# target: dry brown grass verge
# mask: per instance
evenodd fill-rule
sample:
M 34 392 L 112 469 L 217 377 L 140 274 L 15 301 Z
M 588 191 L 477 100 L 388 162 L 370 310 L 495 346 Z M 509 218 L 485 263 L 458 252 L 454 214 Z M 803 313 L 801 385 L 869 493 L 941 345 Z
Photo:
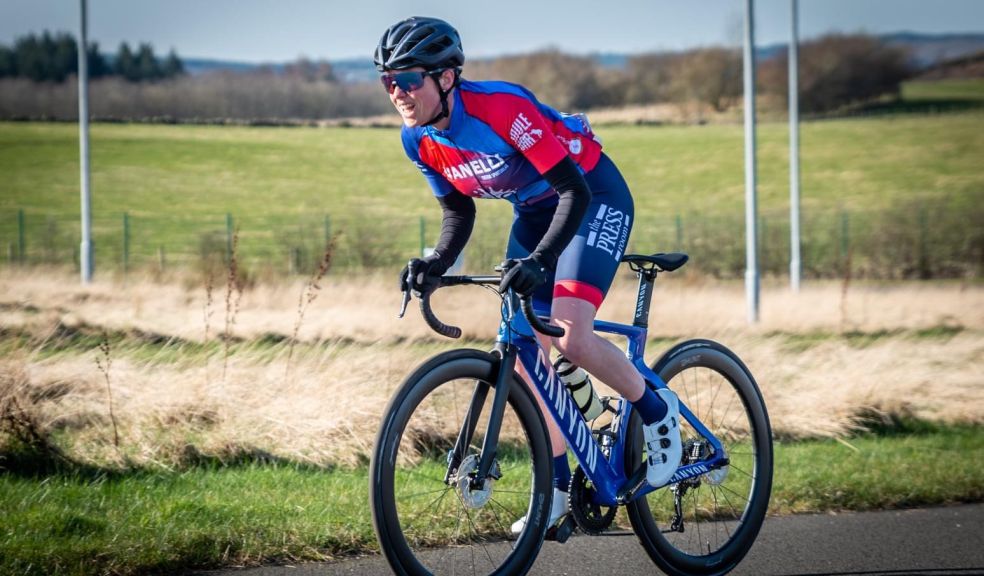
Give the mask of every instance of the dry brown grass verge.
M 136 464 L 174 468 L 202 459 L 228 460 L 255 454 L 323 466 L 364 464 L 386 402 L 405 374 L 435 351 L 461 345 L 432 337 L 416 314 L 399 323 L 395 318 L 399 295 L 393 293 L 388 278 L 325 282 L 319 299 L 311 301 L 291 352 L 299 284 L 254 287 L 243 294 L 224 382 L 211 382 L 206 372 L 225 353 L 220 343 L 202 344 L 202 310 L 207 296 L 202 288 L 132 281 L 125 288 L 102 282 L 86 288 L 38 274 L 0 275 L 0 347 L 0 424 L 3 434 L 51 447 L 79 461 L 122 466 Z M 946 284 L 852 287 L 844 300 L 839 285 L 810 287 L 797 296 L 773 286 L 763 293 L 763 323 L 750 329 L 744 322 L 743 294 L 739 286 L 697 282 L 682 278 L 665 283 L 658 293 L 650 330 L 661 347 L 675 340 L 698 336 L 718 339 L 743 357 L 762 387 L 776 433 L 783 438 L 844 437 L 870 424 L 872 418 L 914 418 L 946 423 L 984 423 L 984 291 L 977 287 Z M 488 348 L 496 322 L 495 300 L 465 288 L 438 300 L 440 315 L 463 326 L 467 337 L 479 339 L 478 348 Z M 115 340 L 110 378 L 120 449 L 116 450 L 105 375 L 97 369 L 98 339 L 91 336 L 105 329 Z M 631 282 L 622 281 L 605 307 L 606 317 L 624 320 L 634 301 Z

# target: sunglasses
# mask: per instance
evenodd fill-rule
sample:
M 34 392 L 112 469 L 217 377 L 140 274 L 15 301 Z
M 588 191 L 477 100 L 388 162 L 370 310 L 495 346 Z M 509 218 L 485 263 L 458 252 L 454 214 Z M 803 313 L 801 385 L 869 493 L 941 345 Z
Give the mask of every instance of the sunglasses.
M 438 75 L 444 70 L 423 71 L 408 71 L 384 74 L 380 76 L 380 81 L 389 94 L 391 93 L 398 87 L 405 92 L 409 92 L 417 90 L 423 87 L 426 77 L 431 76 Z

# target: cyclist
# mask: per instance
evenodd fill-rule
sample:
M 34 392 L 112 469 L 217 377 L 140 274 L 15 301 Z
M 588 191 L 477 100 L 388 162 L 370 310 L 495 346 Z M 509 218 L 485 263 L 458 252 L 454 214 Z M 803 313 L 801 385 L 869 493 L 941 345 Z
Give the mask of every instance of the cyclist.
M 505 256 L 500 291 L 510 288 L 522 295 L 533 295 L 536 309 L 551 310 L 551 320 L 567 332 L 552 342 L 563 355 L 630 400 L 643 418 L 648 457 L 647 481 L 655 486 L 667 483 L 679 464 L 681 456 L 677 397 L 665 388 L 653 393 L 619 348 L 592 332 L 594 318 L 611 284 L 627 242 L 633 215 L 633 199 L 618 169 L 605 154 L 584 117 L 561 114 L 540 102 L 523 86 L 497 81 L 474 82 L 462 79 L 460 71 L 465 59 L 459 35 L 451 25 L 437 18 L 410 17 L 387 28 L 376 48 L 374 61 L 390 100 L 403 119 L 402 140 L 407 156 L 422 171 L 442 209 L 442 227 L 433 254 L 421 259 L 413 258 L 400 274 L 400 288 L 419 295 L 435 287 L 439 278 L 453 264 L 469 239 L 475 218 L 474 198 L 503 198 L 513 203 L 514 218 Z M 564 437 L 551 418 L 547 417 L 554 459 L 554 500 L 549 523 L 554 524 L 568 511 L 567 491 L 571 476 Z M 525 516 L 511 526 L 514 534 L 523 530 Z M 550 338 L 540 337 L 546 351 L 550 350 Z M 544 414 L 549 414 L 538 396 Z

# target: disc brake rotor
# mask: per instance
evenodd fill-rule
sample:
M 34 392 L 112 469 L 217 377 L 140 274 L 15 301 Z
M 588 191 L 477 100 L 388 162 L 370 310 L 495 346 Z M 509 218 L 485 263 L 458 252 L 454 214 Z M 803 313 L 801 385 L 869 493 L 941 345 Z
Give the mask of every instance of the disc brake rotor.
M 491 499 L 495 480 L 502 476 L 498 472 L 498 461 L 493 462 L 492 469 L 479 488 L 473 487 L 473 473 L 478 469 L 479 455 L 469 455 L 463 459 L 459 466 L 453 481 L 462 503 L 468 508 L 474 509 L 483 507 Z
M 729 466 L 724 466 L 712 470 L 705 475 L 704 478 L 707 483 L 713 485 L 721 485 L 726 479 L 729 472 Z
M 711 457 L 712 451 L 710 444 L 704 439 L 691 439 L 684 442 L 683 455 L 683 463 L 688 464 L 706 460 Z M 702 476 L 692 479 L 698 481 L 695 485 L 699 485 L 699 481 L 706 482 L 713 485 L 719 485 L 725 481 L 729 472 L 729 467 L 725 465 L 710 471 Z

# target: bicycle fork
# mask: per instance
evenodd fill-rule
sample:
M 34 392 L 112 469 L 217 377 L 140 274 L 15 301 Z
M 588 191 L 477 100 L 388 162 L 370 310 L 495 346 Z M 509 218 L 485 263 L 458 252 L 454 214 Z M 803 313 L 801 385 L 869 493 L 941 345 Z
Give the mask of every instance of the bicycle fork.
M 517 353 L 514 345 L 507 343 L 497 343 L 493 352 L 499 359 L 495 367 L 495 392 L 486 432 L 483 442 L 479 464 L 471 479 L 471 488 L 479 488 L 483 486 L 487 477 L 491 474 L 497 479 L 497 473 L 493 468 L 502 421 L 512 382 Z M 445 484 L 450 484 L 467 452 L 482 412 L 489 390 L 488 383 L 478 381 L 476 385 L 469 407 L 454 447 L 448 456 L 448 465 L 444 480 Z

